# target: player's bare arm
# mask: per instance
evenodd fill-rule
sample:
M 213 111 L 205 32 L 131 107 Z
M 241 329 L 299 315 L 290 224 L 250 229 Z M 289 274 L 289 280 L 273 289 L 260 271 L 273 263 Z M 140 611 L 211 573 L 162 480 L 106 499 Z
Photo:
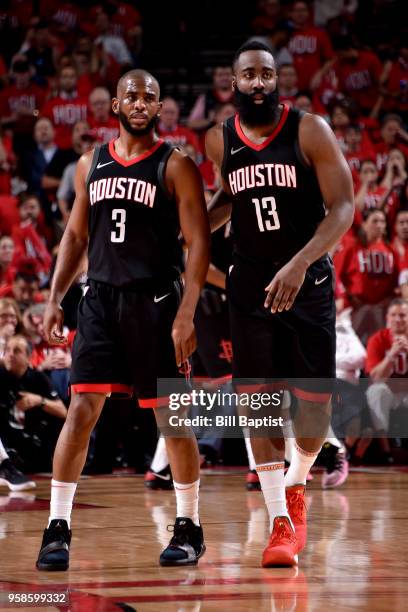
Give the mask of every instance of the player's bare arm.
M 176 151 L 171 156 L 167 165 L 166 178 L 166 183 L 169 190 L 176 198 L 181 229 L 188 252 L 185 274 L 185 291 L 173 325 L 172 336 L 174 344 L 177 364 L 181 365 L 194 351 L 196 347 L 196 339 L 193 321 L 195 311 L 208 270 L 210 258 L 210 233 L 201 177 L 197 168 L 190 158 Z
M 54 343 L 64 343 L 65 339 L 62 333 L 63 321 L 63 312 L 60 304 L 70 286 L 76 277 L 87 248 L 88 240 L 88 216 L 89 202 L 86 187 L 86 181 L 92 161 L 93 150 L 80 158 L 77 165 L 75 177 L 75 199 L 70 217 L 60 244 L 58 256 L 52 282 L 50 296 L 44 316 L 44 328 L 47 340 Z
M 215 231 L 224 225 L 230 220 L 232 208 L 230 197 L 230 192 L 229 187 L 226 182 L 222 178 L 222 186 L 213 197 L 208 207 L 209 218 L 210 222 L 211 232 Z M 220 172 L 222 164 L 224 147 L 223 140 L 223 129 L 221 125 L 216 125 L 206 132 L 206 149 L 207 157 L 212 160 Z
M 351 172 L 339 148 L 333 132 L 323 119 L 314 115 L 306 114 L 300 122 L 299 133 L 300 148 L 305 159 L 315 171 L 327 211 L 327 214 L 311 240 L 276 274 L 273 280 L 265 289 L 267 293 L 265 307 L 270 308 L 273 313 L 290 309 L 304 281 L 307 268 L 314 262 L 330 250 L 351 226 L 354 215 L 354 199 Z

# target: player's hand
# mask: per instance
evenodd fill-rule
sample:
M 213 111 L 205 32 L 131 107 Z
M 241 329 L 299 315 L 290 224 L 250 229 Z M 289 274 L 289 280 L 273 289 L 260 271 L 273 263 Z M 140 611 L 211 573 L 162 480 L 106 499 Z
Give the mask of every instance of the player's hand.
M 265 289 L 267 295 L 264 304 L 265 308 L 270 308 L 272 313 L 281 312 L 285 310 L 289 310 L 293 305 L 295 299 L 304 281 L 307 269 L 307 265 L 298 260 L 292 259 L 278 271 L 271 282 Z
M 51 344 L 67 344 L 67 339 L 63 334 L 63 327 L 64 315 L 62 307 L 56 303 L 49 301 L 44 314 L 44 334 L 47 341 Z
M 177 315 L 173 324 L 172 335 L 175 351 L 175 355 L 177 366 L 180 367 L 191 355 L 195 351 L 197 344 L 196 335 L 193 321 L 191 317 L 181 315 Z

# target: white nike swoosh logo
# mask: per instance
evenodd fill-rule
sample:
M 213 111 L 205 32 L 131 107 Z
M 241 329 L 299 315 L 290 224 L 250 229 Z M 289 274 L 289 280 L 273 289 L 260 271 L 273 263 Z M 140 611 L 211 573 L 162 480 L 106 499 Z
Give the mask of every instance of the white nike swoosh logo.
M 328 275 L 327 275 L 321 279 L 318 280 L 317 278 L 315 281 L 315 285 L 319 285 L 325 281 L 328 277 Z
M 155 295 L 154 300 L 154 302 L 157 303 L 161 301 L 167 297 L 171 294 L 171 293 L 172 292 L 168 293 L 158 298 Z
M 114 163 L 114 160 L 101 164 L 100 161 L 96 167 L 98 169 L 102 168 L 107 165 Z
M 158 473 L 153 472 L 154 476 L 166 481 L 170 481 L 171 478 L 170 475 L 166 475 L 166 476 L 158 474 Z
M 243 149 L 247 147 L 245 145 L 237 149 L 231 148 L 231 155 L 233 155 L 237 153 Z

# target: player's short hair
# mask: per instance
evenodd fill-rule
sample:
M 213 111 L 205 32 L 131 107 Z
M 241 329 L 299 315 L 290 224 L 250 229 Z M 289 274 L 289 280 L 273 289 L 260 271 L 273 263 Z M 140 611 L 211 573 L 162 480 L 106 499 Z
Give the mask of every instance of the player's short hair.
M 233 68 L 234 68 L 241 54 L 248 51 L 264 51 L 270 54 L 274 60 L 273 54 L 269 46 L 259 41 L 249 41 L 240 46 L 234 55 L 232 63 Z

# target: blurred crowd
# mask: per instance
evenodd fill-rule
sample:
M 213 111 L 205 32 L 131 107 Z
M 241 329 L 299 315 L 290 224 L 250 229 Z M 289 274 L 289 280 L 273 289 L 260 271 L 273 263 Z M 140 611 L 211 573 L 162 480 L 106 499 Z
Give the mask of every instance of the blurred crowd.
M 0 269 L 0 437 L 8 448 L 14 448 L 26 471 L 50 470 L 53 447 L 67 411 L 71 349 L 76 327 L 76 308 L 86 281 L 85 267 L 64 300 L 67 346 L 49 347 L 43 335 L 43 315 L 58 246 L 75 197 L 73 181 L 77 159 L 96 144 L 108 142 L 119 135 L 118 121 L 111 112 L 111 99 L 119 76 L 132 67 L 143 66 L 143 12 L 135 1 L 115 0 L 80 2 L 8 0 L 0 7 Z M 338 314 L 338 375 L 353 424 L 357 415 L 350 406 L 364 404 L 363 423 L 343 435 L 355 462 L 362 462 L 371 436 L 378 437 L 377 458 L 392 462 L 396 439 L 389 434 L 390 420 L 408 398 L 408 394 L 387 383 L 388 378 L 406 378 L 408 366 L 408 246 L 408 58 L 407 33 L 397 19 L 397 0 L 364 0 L 300 1 L 261 0 L 252 3 L 252 19 L 248 21 L 247 39 L 260 40 L 270 46 L 276 59 L 281 102 L 304 111 L 318 113 L 330 124 L 353 174 L 356 203 L 355 223 L 332 254 L 337 274 L 336 299 Z M 205 130 L 235 113 L 231 84 L 232 68 L 225 64 L 212 67 L 212 83 L 199 94 L 190 109 L 183 100 L 164 95 L 157 131 L 162 138 L 185 151 L 199 166 L 208 202 L 220 184 L 220 178 L 204 152 Z M 227 226 L 213 235 L 213 259 L 197 315 L 198 349 L 195 372 L 212 378 L 229 377 L 232 357 L 225 294 L 225 276 L 229 263 L 230 247 Z M 202 445 L 207 458 L 223 459 L 222 447 L 209 441 Z M 119 465 L 133 462 L 117 449 L 124 443 L 120 438 L 112 454 Z

